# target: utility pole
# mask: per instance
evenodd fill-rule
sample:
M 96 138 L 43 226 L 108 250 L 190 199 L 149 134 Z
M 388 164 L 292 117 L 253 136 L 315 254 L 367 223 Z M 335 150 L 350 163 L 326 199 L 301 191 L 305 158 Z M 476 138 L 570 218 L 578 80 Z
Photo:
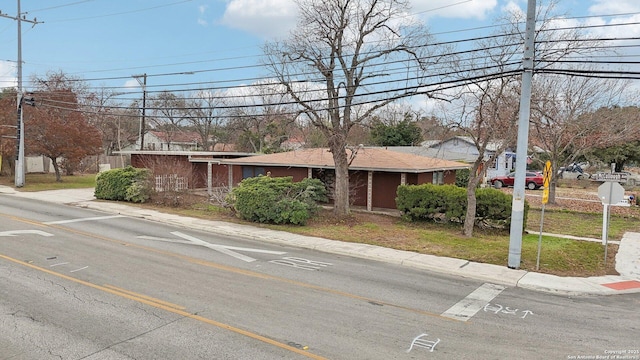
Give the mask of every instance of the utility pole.
M 535 50 L 534 45 L 536 5 L 536 0 L 528 0 L 523 66 L 522 85 L 519 114 L 517 142 L 515 176 L 513 193 L 508 260 L 508 267 L 514 269 L 519 269 L 521 261 L 522 239 L 524 224 L 525 190 L 527 159 L 530 113 L 531 93 Z
M 0 12 L 0 17 L 12 19 L 17 21 L 17 38 L 18 42 L 17 61 L 17 123 L 16 146 L 15 179 L 15 187 L 23 187 L 25 182 L 24 135 L 24 125 L 22 111 L 23 96 L 22 83 L 22 48 L 21 25 L 22 21 L 30 23 L 34 26 L 39 23 L 35 17 L 33 20 L 26 19 L 26 17 L 22 15 L 20 0 L 17 0 L 17 16 L 14 17 L 6 15 Z
M 147 75 L 146 73 L 139 75 L 133 75 L 133 78 L 135 78 L 143 89 L 142 112 L 139 129 L 140 149 L 141 152 L 144 148 L 144 141 L 145 125 L 146 103 L 146 95 Z M 140 78 L 144 78 L 141 83 Z

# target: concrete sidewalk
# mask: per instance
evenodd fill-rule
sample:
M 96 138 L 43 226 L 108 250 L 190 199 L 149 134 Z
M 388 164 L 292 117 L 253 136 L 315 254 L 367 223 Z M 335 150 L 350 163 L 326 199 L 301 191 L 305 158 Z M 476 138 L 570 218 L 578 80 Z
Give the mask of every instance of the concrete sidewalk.
M 585 294 L 606 295 L 626 293 L 640 293 L 640 233 L 626 233 L 620 243 L 616 259 L 616 269 L 620 275 L 581 278 L 577 277 L 565 277 L 511 269 L 504 266 L 471 262 L 459 259 L 441 257 L 391 249 L 365 244 L 351 243 L 293 234 L 246 225 L 200 219 L 168 214 L 115 202 L 95 202 L 94 189 L 76 189 L 33 192 L 20 192 L 10 187 L 0 186 L 0 194 L 35 199 L 57 203 L 66 204 L 181 226 L 230 236 L 241 237 L 298 247 L 313 249 L 325 252 L 375 260 L 451 275 L 460 276 L 503 285 L 568 295 L 578 295 Z

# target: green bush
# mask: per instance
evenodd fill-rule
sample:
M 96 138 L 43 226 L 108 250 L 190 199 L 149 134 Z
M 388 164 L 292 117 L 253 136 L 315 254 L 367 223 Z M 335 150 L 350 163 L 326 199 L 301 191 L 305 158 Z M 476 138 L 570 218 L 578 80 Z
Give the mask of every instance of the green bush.
M 462 169 L 458 169 L 456 172 L 455 185 L 459 187 L 465 188 L 467 187 L 470 175 L 470 170 L 469 168 L 466 168 Z
M 148 200 L 152 191 L 150 182 L 151 174 L 150 170 L 146 169 L 140 169 L 130 166 L 124 168 L 109 170 L 98 174 L 96 179 L 95 196 L 97 199 L 121 201 L 140 202 L 144 202 Z
M 317 213 L 318 209 L 317 203 L 327 201 L 325 187 L 319 179 L 307 179 L 294 183 L 291 177 L 281 177 L 259 176 L 245 179 L 231 192 L 227 200 L 230 205 L 242 219 L 262 223 L 289 224 L 304 225 L 309 218 Z
M 453 185 L 443 185 L 423 184 L 421 185 L 402 185 L 398 187 L 396 201 L 397 207 L 402 213 L 405 218 L 414 221 L 431 221 L 460 223 L 464 222 L 467 206 L 466 189 Z M 511 219 L 512 196 L 491 188 L 476 189 L 476 224 L 493 227 L 509 228 Z M 525 224 L 529 205 L 525 201 Z

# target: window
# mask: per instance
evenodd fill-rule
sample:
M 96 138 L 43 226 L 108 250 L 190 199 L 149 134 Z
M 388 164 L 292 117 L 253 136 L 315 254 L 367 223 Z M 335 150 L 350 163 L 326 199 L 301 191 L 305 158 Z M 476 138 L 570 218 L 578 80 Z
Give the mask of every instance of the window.
M 444 172 L 442 171 L 438 171 L 440 172 L 433 172 L 433 178 L 432 183 L 437 185 L 441 185 L 444 184 Z
M 264 168 L 260 167 L 247 166 L 243 166 L 242 169 L 242 177 L 243 179 L 247 178 L 254 177 L 261 175 L 265 175 L 265 171 Z

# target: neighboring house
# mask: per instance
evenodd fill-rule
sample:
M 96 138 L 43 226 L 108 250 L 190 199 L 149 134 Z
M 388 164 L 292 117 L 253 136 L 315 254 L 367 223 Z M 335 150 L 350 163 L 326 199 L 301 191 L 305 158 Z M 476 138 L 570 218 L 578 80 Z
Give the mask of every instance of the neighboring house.
M 306 143 L 302 138 L 295 137 L 291 137 L 281 143 L 280 148 L 287 151 L 292 150 L 296 150 L 300 149 L 304 147 Z
M 144 135 L 144 150 L 161 151 L 201 151 L 203 147 L 201 136 L 196 132 L 177 131 L 173 132 L 167 132 L 151 130 Z M 140 145 L 140 140 L 139 139 L 136 145 L 138 149 Z
M 396 208 L 395 200 L 397 187 L 404 184 L 421 184 L 425 183 L 446 184 L 455 184 L 456 170 L 469 168 L 467 164 L 453 161 L 397 152 L 380 148 L 360 148 L 350 166 L 349 178 L 352 204 L 356 206 L 365 206 L 370 211 L 374 208 Z M 319 178 L 330 186 L 335 173 L 335 168 L 332 155 L 327 148 L 316 148 L 312 149 L 302 149 L 288 152 L 231 159 L 221 160 L 219 164 L 228 166 L 230 185 L 234 186 L 244 178 L 269 174 L 273 176 L 292 176 L 294 181 L 299 181 L 305 178 Z
M 435 157 L 448 158 L 460 158 L 460 161 L 471 163 L 475 161 L 479 155 L 479 151 L 472 139 L 464 136 L 456 136 L 443 141 L 436 141 L 432 140 L 423 142 L 421 145 L 437 151 Z M 515 169 L 515 152 L 508 148 L 498 154 L 496 158 L 491 164 L 487 164 L 485 175 L 485 179 L 489 179 L 496 176 L 504 176 Z M 485 152 L 484 157 L 485 161 L 489 160 L 496 152 L 499 148 L 499 144 L 495 143 L 489 143 Z M 465 160 L 462 160 L 463 156 Z

